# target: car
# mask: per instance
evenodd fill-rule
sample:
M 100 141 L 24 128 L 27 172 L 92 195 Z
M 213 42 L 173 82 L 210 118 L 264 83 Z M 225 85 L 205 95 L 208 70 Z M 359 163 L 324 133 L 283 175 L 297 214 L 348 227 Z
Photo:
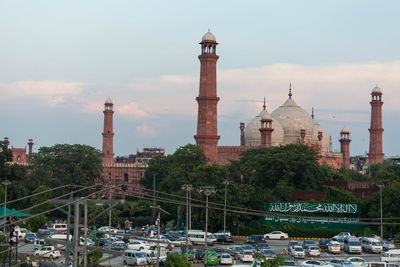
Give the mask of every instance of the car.
M 87 246 L 94 246 L 95 244 L 95 242 L 89 238 L 87 238 L 86 241 Z M 85 244 L 85 239 L 84 237 L 80 237 L 79 244 L 79 245 L 84 246 Z
M 300 243 L 296 240 L 289 240 L 288 247 L 288 252 L 291 252 L 292 247 L 296 246 L 300 246 Z
M 238 245 L 236 245 L 228 247 L 227 252 L 232 256 L 236 257 L 240 255 L 242 253 L 243 247 Z
M 107 232 L 114 233 L 118 230 L 113 227 L 107 226 L 103 226 L 99 228 L 98 227 L 98 231 L 103 232 Z
M 364 262 L 366 262 L 366 260 L 360 257 L 351 257 L 346 260 L 350 261 L 354 266 L 359 266 L 363 265 Z
M 35 233 L 28 233 L 26 234 L 24 239 L 26 243 L 33 243 L 35 239 L 36 241 L 37 237 Z
M 330 241 L 328 245 L 328 252 L 332 253 L 333 254 L 340 254 L 341 252 L 340 243 L 336 241 Z
M 283 240 L 284 239 L 288 239 L 288 234 L 286 233 L 284 233 L 280 231 L 274 231 L 270 233 L 264 235 L 264 239 L 279 239 Z
M 344 239 L 346 237 L 350 237 L 352 236 L 351 233 L 347 232 L 342 232 L 338 234 L 333 237 L 334 238 L 342 238 Z
M 145 265 L 147 264 L 147 260 L 145 254 L 145 253 L 139 251 L 131 250 L 125 250 L 124 252 L 123 261 L 124 265 L 136 265 L 134 266 L 141 265 Z
M 250 244 L 254 244 L 258 242 L 259 241 L 264 239 L 264 236 L 262 235 L 252 235 L 250 236 L 249 236 L 246 242 L 246 243 Z
M 385 252 L 384 253 L 381 257 L 381 261 L 384 262 L 400 262 L 400 249 L 393 249 Z
M 241 262 L 253 262 L 253 256 L 254 254 L 252 250 L 243 250 L 241 254 L 240 253 L 240 258 Z
M 52 259 L 55 258 L 59 258 L 61 254 L 59 250 L 58 250 L 53 246 L 45 246 L 35 251 L 34 255 L 36 256 L 48 258 Z
M 220 230 L 217 232 L 213 234 L 216 235 L 226 235 L 230 237 L 232 237 L 232 236 L 231 232 L 226 230 L 227 231 Z
M 177 240 L 173 241 L 171 241 L 171 244 L 181 246 L 183 245 L 184 247 L 186 244 L 186 239 L 189 246 L 193 245 L 189 237 L 187 240 L 186 237 L 179 237 Z
M 123 241 L 117 241 L 113 242 L 110 246 L 110 249 L 113 250 L 121 251 L 125 250 L 126 245 L 125 244 Z
M 251 250 L 254 254 L 257 250 L 254 246 L 250 245 L 244 245 L 242 246 L 243 250 Z
M 220 265 L 225 265 L 223 264 L 231 265 L 233 264 L 233 260 L 231 255 L 227 253 L 223 253 L 218 256 L 218 261 Z
M 195 259 L 199 260 L 203 260 L 205 255 L 205 251 L 204 248 L 198 248 L 195 253 Z
M 395 249 L 395 245 L 391 242 L 389 241 L 383 241 L 382 244 L 383 250 L 386 251 L 391 249 Z
M 344 250 L 348 253 L 356 253 L 360 254 L 362 249 L 361 246 L 361 244 L 358 238 L 350 236 L 351 237 L 346 237 L 344 240 Z
M 305 249 L 310 246 L 316 246 L 316 244 L 314 240 L 304 240 L 302 246 L 304 249 Z
M 320 241 L 319 239 L 319 246 L 321 250 L 328 250 L 328 245 L 330 241 L 330 240 L 325 239 L 321 239 Z
M 99 244 L 101 247 L 109 244 L 110 243 L 110 239 L 108 238 L 100 238 Z
M 258 241 L 255 245 L 255 246 L 257 250 L 268 249 L 270 248 L 269 244 L 264 240 L 262 240 Z
M 268 259 L 276 258 L 276 253 L 271 249 L 263 249 L 259 250 L 260 254 L 261 252 L 265 258 Z
M 151 244 L 141 240 L 129 239 L 129 241 L 127 245 L 127 249 L 130 250 L 139 250 L 146 249 L 148 250 L 156 246 L 154 245 L 156 244 Z
M 363 237 L 361 240 L 361 246 L 363 251 L 373 253 L 380 253 L 383 251 L 383 247 L 381 243 L 378 239 L 373 238 Z
M 222 243 L 233 243 L 233 240 L 230 236 L 226 235 L 216 235 L 217 242 Z
M 313 260 L 308 260 L 303 262 L 302 262 L 301 266 L 304 267 L 332 267 L 334 266 L 325 262 Z
M 305 254 L 310 257 L 319 257 L 320 255 L 320 250 L 318 246 L 308 246 L 305 250 Z
M 335 267 L 354 267 L 354 265 L 349 261 L 345 259 L 339 258 L 335 258 L 331 259 L 329 263 L 333 265 Z
M 332 238 L 332 241 L 335 241 L 339 243 L 341 251 L 342 250 L 344 250 L 344 238 L 339 237 L 336 237 Z
M 305 258 L 305 253 L 304 249 L 300 246 L 295 246 L 293 247 L 292 247 L 291 251 L 291 255 L 295 258 Z

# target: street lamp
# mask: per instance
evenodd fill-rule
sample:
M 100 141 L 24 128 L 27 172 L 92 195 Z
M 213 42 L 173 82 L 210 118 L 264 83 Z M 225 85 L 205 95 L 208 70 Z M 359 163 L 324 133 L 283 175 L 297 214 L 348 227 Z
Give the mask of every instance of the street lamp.
M 188 261 L 188 230 L 189 212 L 189 192 L 193 189 L 192 185 L 188 184 L 186 184 L 182 186 L 182 190 L 186 191 L 186 261 Z
M 227 197 L 227 186 L 229 185 L 229 181 L 225 180 L 223 183 L 225 186 L 225 191 L 224 206 L 224 220 L 223 231 L 225 235 L 226 233 L 226 213 Z
M 156 179 L 155 181 L 156 175 L 159 173 L 155 172 L 151 172 L 151 173 L 153 177 L 153 200 L 152 207 L 153 205 L 152 215 L 152 219 L 153 223 L 155 221 L 156 207 L 155 193 L 156 187 Z
M 11 185 L 11 182 L 7 180 L 4 180 L 2 183 L 5 187 L 4 204 L 4 227 L 3 231 L 5 234 L 6 230 L 5 232 L 6 228 L 5 230 L 6 224 L 6 211 L 7 207 L 6 209 L 7 203 L 7 188 L 10 183 Z
M 382 198 L 382 189 L 384 186 L 384 184 L 378 184 L 380 185 L 376 185 L 379 187 L 380 191 L 380 216 L 381 232 L 381 238 L 383 241 L 383 215 Z
M 153 209 L 158 211 L 158 216 L 156 222 L 156 226 L 158 227 L 157 234 L 157 259 L 156 266 L 159 267 L 160 247 L 160 223 L 160 213 L 162 212 L 169 215 L 171 213 L 169 213 L 161 208 L 162 207 L 156 206 L 158 207 L 152 206 L 151 206 Z
M 201 186 L 199 190 L 198 189 L 199 193 L 204 194 L 206 197 L 206 209 L 205 228 L 205 251 L 204 262 L 204 266 L 207 266 L 207 251 L 208 225 L 208 197 L 214 194 L 215 194 L 216 191 L 214 187 L 212 186 Z

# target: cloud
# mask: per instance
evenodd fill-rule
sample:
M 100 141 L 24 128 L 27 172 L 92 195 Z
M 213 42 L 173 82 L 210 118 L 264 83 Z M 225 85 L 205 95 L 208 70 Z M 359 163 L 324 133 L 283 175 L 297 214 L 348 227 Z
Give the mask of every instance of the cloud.
M 144 123 L 137 126 L 136 127 L 136 132 L 143 136 L 153 138 L 157 136 L 158 134 L 154 127 L 151 127 L 149 126 L 145 123 Z
M 5 84 L 4 83 L 0 84 L 0 91 L 2 94 L 2 101 L 7 100 L 28 98 L 32 100 L 40 100 L 51 106 L 57 105 L 61 103 L 64 103 L 71 99 L 76 99 L 83 94 L 84 87 L 88 84 L 79 82 L 57 81 L 51 80 L 37 81 L 28 80 L 24 81 L 18 81 L 13 83 Z
M 116 112 L 117 112 L 122 115 L 131 117 L 135 117 L 144 118 L 149 116 L 148 112 L 147 112 L 139 107 L 139 104 L 135 102 L 130 102 L 130 103 L 122 105 L 122 106 L 116 108 Z

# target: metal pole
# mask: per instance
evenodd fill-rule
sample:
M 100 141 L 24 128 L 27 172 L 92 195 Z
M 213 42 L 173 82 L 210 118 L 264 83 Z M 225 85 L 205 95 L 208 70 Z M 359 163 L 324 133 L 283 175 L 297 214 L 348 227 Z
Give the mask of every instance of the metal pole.
M 191 191 L 189 191 L 189 230 L 191 230 Z
M 384 184 L 379 184 L 381 185 L 377 185 L 380 189 L 380 221 L 381 238 L 383 241 L 383 214 L 382 197 L 382 189 L 384 186 Z
M 18 259 L 18 238 L 19 238 L 17 234 L 16 241 L 16 253 L 15 258 L 17 262 Z
M 84 205 L 84 267 L 87 267 L 87 238 L 88 228 L 87 230 L 88 224 L 88 212 L 87 201 L 85 198 Z
M 73 260 L 73 267 L 79 267 L 78 262 L 79 264 L 78 255 L 79 236 L 79 201 L 78 201 L 74 203 L 74 239 Z
M 188 213 L 189 215 L 188 206 L 189 208 L 188 200 L 188 196 L 189 192 L 187 189 L 186 194 L 186 261 L 190 260 L 188 258 Z
M 225 186 L 225 191 L 224 206 L 224 222 L 223 229 L 225 235 L 226 232 L 226 214 L 227 198 L 227 186 L 229 183 L 228 181 L 224 181 L 223 183 Z
M 70 259 L 69 258 L 69 252 L 71 244 L 70 239 L 70 233 L 71 227 L 70 229 L 71 219 L 71 206 L 69 203 L 68 207 L 67 222 L 67 236 L 65 252 L 65 266 L 67 267 L 69 264 Z M 72 202 L 73 196 L 73 192 L 71 187 L 71 191 L 69 201 Z
M 7 219 L 6 215 L 7 203 L 7 188 L 10 183 L 10 181 L 6 180 L 1 183 L 5 186 L 4 203 L 4 219 L 5 223 L 4 224 L 3 233 L 7 232 L 6 231 L 6 223 L 7 225 L 6 221 Z
M 152 174 L 153 178 L 153 186 L 152 184 L 153 190 L 153 201 L 152 206 L 153 204 L 152 215 L 152 222 L 155 222 L 156 212 L 156 203 L 155 196 L 156 184 L 156 180 L 155 180 L 157 173 L 155 172 L 150 173 Z
M 156 266 L 159 267 L 159 263 L 160 251 L 160 210 L 158 213 L 157 223 L 156 221 L 158 227 L 157 236 L 157 261 Z M 154 205 L 153 208 L 155 208 Z
M 207 245 L 208 224 L 208 196 L 206 193 L 206 211 L 205 228 L 205 251 L 204 262 L 204 266 L 207 266 L 207 261 L 208 257 L 207 252 L 207 247 L 208 243 Z

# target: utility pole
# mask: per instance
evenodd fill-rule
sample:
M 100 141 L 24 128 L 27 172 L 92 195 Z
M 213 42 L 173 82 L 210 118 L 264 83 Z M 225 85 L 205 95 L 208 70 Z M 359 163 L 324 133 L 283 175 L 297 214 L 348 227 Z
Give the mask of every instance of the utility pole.
M 153 177 L 153 185 L 152 183 L 153 191 L 153 201 L 152 205 L 154 208 L 152 210 L 152 222 L 155 222 L 156 212 L 156 201 L 155 197 L 156 185 L 156 179 L 155 179 L 157 174 L 159 173 L 156 172 L 151 172 L 151 173 Z
M 229 181 L 225 180 L 223 183 L 225 186 L 225 191 L 224 206 L 224 222 L 223 229 L 225 235 L 226 233 L 226 215 L 227 199 L 227 186 L 229 185 Z
M 169 213 L 161 208 L 162 207 L 156 206 L 158 207 L 151 206 L 155 211 L 157 208 L 158 214 L 156 222 L 157 228 L 158 228 L 157 233 L 157 258 L 156 267 L 159 267 L 160 249 L 160 233 L 161 229 L 160 225 L 161 225 L 160 217 L 160 213 L 162 212 L 168 215 L 169 215 Z
M 380 234 L 382 241 L 383 239 L 383 214 L 382 197 L 382 189 L 384 186 L 384 184 L 378 184 L 380 185 L 376 185 L 379 187 L 380 191 L 380 224 L 381 228 L 380 226 L 381 234 Z
M 189 261 L 188 256 L 188 233 L 189 209 L 189 193 L 192 189 L 193 188 L 192 185 L 186 184 L 182 186 L 182 190 L 186 191 L 186 261 Z
M 85 198 L 84 203 L 84 267 L 87 267 L 87 244 L 88 222 L 88 212 L 87 201 Z
M 189 230 L 191 230 L 191 191 L 189 191 Z
M 4 205 L 4 219 L 5 223 L 4 224 L 3 233 L 6 233 L 6 223 L 7 225 L 6 221 L 7 219 L 6 215 L 7 203 L 7 188 L 9 184 L 10 186 L 11 182 L 7 180 L 5 180 L 1 183 L 5 186 Z
M 65 267 L 67 267 L 68 266 L 70 261 L 69 257 L 69 253 L 71 245 L 70 235 L 71 227 L 70 229 L 71 221 L 71 206 L 69 203 L 68 207 L 67 222 L 67 237 L 65 251 Z M 71 202 L 72 202 L 73 198 L 73 191 L 75 188 L 74 184 L 73 186 L 72 184 L 70 187 L 70 197 L 68 201 Z
M 205 251 L 204 262 L 204 266 L 207 266 L 208 256 L 207 246 L 208 232 L 208 197 L 214 194 L 215 194 L 216 191 L 214 187 L 210 186 L 201 186 L 199 190 L 199 193 L 204 194 L 206 197 L 206 209 L 205 228 Z

